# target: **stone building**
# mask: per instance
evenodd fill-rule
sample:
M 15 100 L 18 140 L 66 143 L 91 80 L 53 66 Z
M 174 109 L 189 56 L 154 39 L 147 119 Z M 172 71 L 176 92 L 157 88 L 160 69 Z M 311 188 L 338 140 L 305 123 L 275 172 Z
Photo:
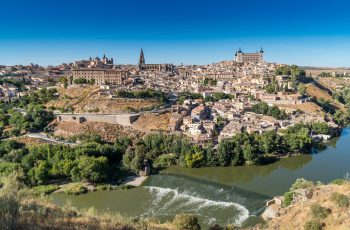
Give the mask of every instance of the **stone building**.
M 82 69 L 76 69 L 72 70 L 73 78 L 73 82 L 77 79 L 84 79 L 88 81 L 94 80 L 96 86 L 97 85 L 118 85 L 122 84 L 124 80 L 128 78 L 129 74 L 130 73 L 126 70 L 118 69 L 110 69 L 94 68 L 92 69 L 86 68 Z
M 260 63 L 264 62 L 264 58 L 263 60 L 264 53 L 263 49 L 255 53 L 243 53 L 241 49 L 239 49 L 235 54 L 235 61 L 239 63 Z
M 139 61 L 139 70 L 142 71 L 154 71 L 169 72 L 173 72 L 175 68 L 175 66 L 171 64 L 147 64 L 145 63 L 145 59 L 144 54 L 142 49 L 141 49 Z
M 98 56 L 95 58 L 94 59 L 90 57 L 88 60 L 75 61 L 73 64 L 73 67 L 78 68 L 112 68 L 114 64 L 114 62 L 113 58 L 107 58 L 104 54 L 102 59 L 101 60 Z

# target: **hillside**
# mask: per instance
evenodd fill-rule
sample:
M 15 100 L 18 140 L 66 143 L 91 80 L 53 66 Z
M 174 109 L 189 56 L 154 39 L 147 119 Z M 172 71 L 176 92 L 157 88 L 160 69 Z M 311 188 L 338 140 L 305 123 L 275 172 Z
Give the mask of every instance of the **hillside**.
M 123 98 L 113 99 L 106 95 L 100 94 L 99 93 L 101 89 L 96 86 L 90 86 L 86 87 L 73 87 L 66 89 L 61 87 L 57 89 L 60 95 L 58 100 L 49 102 L 47 105 L 48 107 L 53 106 L 56 108 L 73 108 L 75 113 L 117 113 L 127 111 L 132 111 L 136 110 L 149 109 L 160 104 L 158 101 L 153 99 L 131 99 Z
M 346 110 L 343 104 L 342 104 L 337 101 L 326 91 L 313 84 L 307 84 L 306 87 L 306 92 L 309 96 L 314 98 L 318 100 L 323 100 L 327 101 L 334 107 L 343 111 L 347 111 Z
M 338 73 L 342 73 L 347 72 L 345 73 L 350 73 L 350 68 L 345 68 L 347 67 L 341 68 L 323 67 L 304 67 L 305 70 L 307 75 L 311 74 L 313 76 L 317 76 L 322 73 L 331 73 L 335 72 Z
M 306 229 L 304 230 L 313 229 L 319 229 L 328 230 L 336 229 L 341 230 L 350 229 L 350 220 L 349 216 L 350 210 L 349 206 L 350 188 L 350 182 L 345 181 L 340 184 L 319 185 L 309 188 L 313 197 L 303 200 L 284 208 L 280 207 L 278 208 L 278 215 L 279 216 L 267 221 L 266 226 L 262 227 L 261 225 L 258 229 L 279 229 L 283 230 Z
M 143 132 L 160 131 L 169 131 L 169 122 L 171 114 L 169 113 L 163 113 L 159 114 L 153 113 L 146 113 L 148 114 L 144 114 L 138 118 L 139 119 L 135 121 L 132 126 L 135 130 L 138 130 Z
M 54 135 L 60 137 L 68 138 L 76 135 L 85 134 L 96 134 L 100 136 L 104 141 L 111 142 L 115 141 L 116 137 L 127 136 L 134 138 L 136 138 L 142 135 L 142 132 L 134 130 L 133 129 L 116 124 L 111 124 L 103 122 L 86 122 L 79 124 L 75 122 L 61 122 L 56 124 L 55 123 L 54 131 Z

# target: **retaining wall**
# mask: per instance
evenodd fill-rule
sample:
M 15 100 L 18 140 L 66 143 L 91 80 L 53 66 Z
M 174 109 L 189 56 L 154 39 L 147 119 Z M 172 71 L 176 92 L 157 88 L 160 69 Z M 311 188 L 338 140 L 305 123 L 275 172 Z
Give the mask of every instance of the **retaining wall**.
M 86 121 L 95 122 L 104 122 L 112 124 L 118 124 L 124 126 L 131 126 L 133 122 L 137 120 L 140 115 L 141 114 L 122 114 L 118 115 L 94 114 L 61 114 L 57 115 L 57 121 L 70 122 L 76 122 L 79 124 Z

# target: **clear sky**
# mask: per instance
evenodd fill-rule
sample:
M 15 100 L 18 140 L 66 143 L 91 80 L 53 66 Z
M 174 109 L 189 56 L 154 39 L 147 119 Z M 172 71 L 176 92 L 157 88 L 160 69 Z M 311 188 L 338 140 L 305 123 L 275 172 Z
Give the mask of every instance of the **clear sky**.
M 291 64 L 321 66 L 350 66 L 350 0 L 205 0 L 94 0 L 0 0 L 0 63 L 5 65 L 37 63 L 43 65 L 58 64 L 104 54 L 114 58 L 118 64 L 137 63 L 141 46 L 145 53 L 146 63 L 204 64 L 233 59 L 234 51 L 239 48 L 250 53 L 264 47 L 267 61 Z

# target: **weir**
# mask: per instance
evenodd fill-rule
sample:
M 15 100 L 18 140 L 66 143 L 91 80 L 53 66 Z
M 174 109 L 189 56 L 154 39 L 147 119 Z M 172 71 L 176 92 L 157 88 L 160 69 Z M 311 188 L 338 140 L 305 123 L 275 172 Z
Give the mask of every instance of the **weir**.
M 170 215 L 183 212 L 196 213 L 197 215 L 208 216 L 209 212 L 214 219 L 224 215 L 231 219 L 232 222 L 240 225 L 250 217 L 260 214 L 265 206 L 265 203 L 270 197 L 235 187 L 221 184 L 201 179 L 194 178 L 181 175 L 171 174 L 152 175 L 143 186 L 148 189 L 153 196 L 153 198 L 150 204 L 149 211 L 144 214 L 144 216 L 160 216 L 164 214 Z M 221 213 L 216 215 L 213 213 Z M 210 221 L 208 218 L 208 225 Z

